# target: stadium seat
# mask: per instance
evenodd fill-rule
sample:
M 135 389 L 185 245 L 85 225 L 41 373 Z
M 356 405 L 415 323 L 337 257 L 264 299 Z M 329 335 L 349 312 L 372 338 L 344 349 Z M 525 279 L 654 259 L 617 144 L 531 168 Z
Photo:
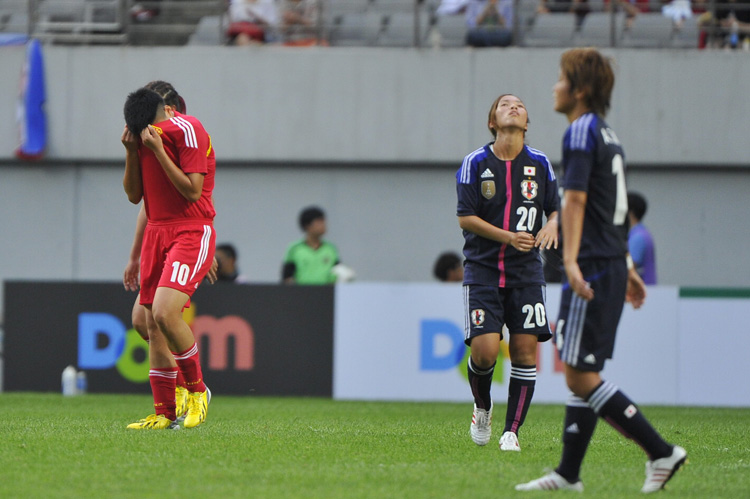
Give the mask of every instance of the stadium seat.
M 433 28 L 439 33 L 439 42 L 442 47 L 462 47 L 466 46 L 466 39 L 467 31 L 466 20 L 463 15 L 438 15 Z
M 189 36 L 188 45 L 222 45 L 226 42 L 225 35 L 225 30 L 222 24 L 222 17 L 217 15 L 202 17 L 199 22 L 194 33 Z
M 362 13 L 355 13 L 345 14 L 341 16 L 339 21 L 333 27 L 330 34 L 330 44 L 333 46 L 369 46 L 374 45 L 383 27 L 383 16 L 379 13 L 369 11 Z
M 676 48 L 697 48 L 700 30 L 698 24 L 698 16 L 694 16 L 684 20 L 682 26 L 678 28 L 675 28 L 672 40 L 672 46 Z
M 576 26 L 576 15 L 572 13 L 553 13 L 549 14 L 541 14 L 536 16 L 533 23 L 527 30 L 523 38 L 523 45 L 531 47 L 550 47 L 569 46 L 572 42 Z
M 579 31 L 574 37 L 573 45 L 580 46 L 608 47 L 612 46 L 612 29 L 614 28 L 614 38 L 615 46 L 619 45 L 624 28 L 625 16 L 622 12 L 614 15 L 614 27 L 613 23 L 612 14 L 608 12 L 590 12 L 585 17 Z
M 634 20 L 632 27 L 623 34 L 622 42 L 621 46 L 631 48 L 661 48 L 670 46 L 673 33 L 673 23 L 671 19 L 659 13 L 640 13 Z
M 412 12 L 394 12 L 388 16 L 388 20 L 383 31 L 378 38 L 377 45 L 384 46 L 407 47 L 415 46 L 415 14 Z M 419 25 L 418 41 L 420 46 L 425 44 L 426 34 L 429 28 L 429 16 L 423 11 L 418 19 Z

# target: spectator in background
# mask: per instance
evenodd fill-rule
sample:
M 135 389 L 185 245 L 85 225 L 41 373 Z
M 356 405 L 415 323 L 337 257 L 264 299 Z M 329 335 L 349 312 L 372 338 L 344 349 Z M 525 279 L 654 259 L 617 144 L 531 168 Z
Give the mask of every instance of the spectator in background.
M 249 45 L 272 42 L 277 40 L 276 30 L 280 20 L 280 15 L 275 0 L 230 0 L 228 11 L 229 24 L 227 30 L 227 35 L 230 44 L 239 45 Z
M 217 276 L 217 281 L 222 282 L 228 282 L 240 284 L 247 283 L 247 279 L 239 271 L 237 264 L 237 253 L 235 247 L 231 244 L 225 243 L 216 246 L 215 256 L 218 263 Z
M 630 224 L 630 228 L 628 236 L 628 243 L 629 251 L 634 263 L 636 270 L 643 280 L 645 284 L 652 285 L 657 284 L 654 240 L 650 232 L 641 222 L 647 210 L 647 201 L 640 193 L 630 192 L 628 195 L 628 215 Z
M 337 275 L 333 268 L 340 263 L 337 247 L 322 238 L 327 230 L 325 214 L 323 210 L 316 206 L 311 206 L 302 210 L 299 216 L 299 226 L 305 234 L 303 239 L 293 242 L 288 248 L 284 258 L 282 270 L 282 282 L 288 284 L 315 285 L 333 284 L 337 281 Z
M 464 273 L 463 272 L 463 260 L 456 252 L 445 252 L 440 254 L 434 264 L 433 271 L 434 276 L 439 280 L 443 282 L 463 282 Z
M 281 28 L 285 45 L 296 46 L 309 46 L 318 44 L 318 22 L 320 10 L 320 5 L 319 0 L 285 0 L 281 16 Z
M 467 44 L 476 47 L 507 46 L 512 45 L 513 0 L 470 0 L 466 7 L 466 19 L 468 28 L 467 39 Z

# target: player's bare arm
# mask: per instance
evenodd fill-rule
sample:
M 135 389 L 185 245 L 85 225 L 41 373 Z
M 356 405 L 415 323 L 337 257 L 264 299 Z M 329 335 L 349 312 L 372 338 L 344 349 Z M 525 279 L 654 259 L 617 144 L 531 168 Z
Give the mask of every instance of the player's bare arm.
M 123 180 L 123 186 L 130 202 L 136 205 L 142 199 L 143 193 L 140 165 L 137 149 L 138 149 L 138 138 L 125 127 L 120 140 L 126 149 L 126 155 L 125 172 Z
M 131 247 L 129 259 L 123 274 L 123 283 L 126 290 L 131 291 L 137 291 L 139 287 L 140 258 L 144 231 L 147 223 L 147 217 L 145 211 L 145 207 L 142 203 L 137 219 L 133 242 Z
M 634 309 L 638 309 L 645 303 L 646 293 L 646 287 L 642 279 L 633 266 L 628 269 L 628 274 L 626 292 L 626 302 L 631 304 Z
M 180 193 L 184 197 L 190 202 L 194 202 L 200 199 L 202 193 L 204 177 L 201 173 L 191 173 L 187 174 L 180 169 L 171 159 L 164 150 L 162 139 L 153 127 L 150 125 L 141 132 L 141 139 L 146 147 L 152 150 L 171 182 Z
M 515 232 L 507 231 L 495 226 L 475 215 L 459 216 L 459 225 L 462 229 L 488 239 L 512 246 L 518 250 L 524 252 L 530 251 L 534 246 L 534 236 L 525 232 Z
M 558 212 L 556 211 L 548 215 L 547 222 L 540 230 L 537 234 L 534 246 L 549 250 L 551 247 L 558 248 Z
M 567 278 L 572 290 L 583 299 L 589 301 L 594 298 L 594 292 L 584 278 L 577 261 L 580 248 L 587 197 L 587 193 L 582 191 L 566 190 L 564 196 L 562 214 L 562 226 L 564 243 L 563 248 L 563 263 Z

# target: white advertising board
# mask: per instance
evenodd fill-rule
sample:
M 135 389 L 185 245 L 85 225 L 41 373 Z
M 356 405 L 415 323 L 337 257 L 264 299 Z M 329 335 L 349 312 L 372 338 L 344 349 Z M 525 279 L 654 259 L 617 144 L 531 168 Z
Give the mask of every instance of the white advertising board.
M 459 284 L 425 283 L 354 283 L 337 286 L 335 301 L 334 368 L 334 397 L 338 399 L 444 401 L 472 401 L 471 393 L 465 377 L 462 290 Z M 658 286 L 649 288 L 646 304 L 638 311 L 626 304 L 621 320 L 613 359 L 607 363 L 602 376 L 616 384 L 639 404 L 688 405 L 750 405 L 747 396 L 738 398 L 731 383 L 725 381 L 745 371 L 740 359 L 750 350 L 750 336 L 737 327 L 733 330 L 728 327 L 733 317 L 744 317 L 736 307 L 747 307 L 749 300 L 738 300 L 722 313 L 726 327 L 719 327 L 711 312 L 696 300 L 680 301 L 678 287 Z M 534 398 L 536 402 L 563 403 L 569 394 L 552 342 L 546 342 L 539 347 L 538 374 Z M 497 368 L 492 398 L 501 403 L 506 399 L 510 363 L 507 357 Z M 560 285 L 549 285 L 547 289 L 548 316 L 555 321 L 559 310 Z M 718 335 L 708 355 L 703 344 L 708 330 Z M 710 309 L 723 301 L 713 300 L 705 306 Z M 720 379 L 729 387 L 722 393 Z M 728 345 L 724 349 L 716 346 L 719 341 Z M 722 357 L 728 359 L 731 365 L 721 361 Z

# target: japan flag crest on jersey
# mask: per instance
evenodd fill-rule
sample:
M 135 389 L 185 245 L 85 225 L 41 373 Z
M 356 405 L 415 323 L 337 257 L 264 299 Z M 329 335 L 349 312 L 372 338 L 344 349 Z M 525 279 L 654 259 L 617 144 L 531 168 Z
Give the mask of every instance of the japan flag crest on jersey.
M 521 184 L 521 188 L 522 194 L 526 199 L 531 200 L 537 197 L 538 191 L 538 185 L 535 181 L 531 180 L 524 180 Z

